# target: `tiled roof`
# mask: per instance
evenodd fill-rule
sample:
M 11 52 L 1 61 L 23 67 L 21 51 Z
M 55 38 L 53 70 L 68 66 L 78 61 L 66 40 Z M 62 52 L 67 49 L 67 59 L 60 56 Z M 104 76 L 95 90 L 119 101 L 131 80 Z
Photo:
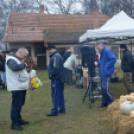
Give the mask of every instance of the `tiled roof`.
M 13 34 L 9 33 L 8 32 L 5 38 L 5 41 L 8 42 L 39 42 L 44 40 L 44 36 L 43 32 L 39 31 L 33 31 L 35 32 L 29 31 L 24 31 L 26 32 L 22 31 L 19 31 L 15 32 Z
M 44 42 L 44 41 L 49 43 L 50 42 L 65 42 L 67 41 L 72 42 L 76 41 L 77 43 L 79 36 L 80 36 L 84 33 L 85 33 L 87 29 L 91 29 L 98 28 L 104 24 L 110 18 L 106 15 L 98 14 L 77 15 L 73 15 L 69 14 L 70 15 L 58 14 L 52 15 L 52 14 L 32 13 L 17 13 L 12 12 L 11 14 L 10 12 L 10 16 L 7 29 L 7 34 L 5 38 L 5 42 Z M 12 33 L 13 30 L 13 35 Z M 12 21 L 12 25 L 11 23 Z

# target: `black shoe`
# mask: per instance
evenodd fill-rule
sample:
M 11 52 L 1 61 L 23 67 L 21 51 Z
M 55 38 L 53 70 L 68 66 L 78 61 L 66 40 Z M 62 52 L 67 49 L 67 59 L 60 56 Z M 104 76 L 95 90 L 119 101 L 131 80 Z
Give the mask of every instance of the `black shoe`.
M 103 104 L 99 107 L 97 108 L 102 109 L 109 107 L 108 106 L 106 103 L 105 105 Z
M 27 121 L 21 120 L 20 122 L 19 120 L 19 125 L 26 125 L 30 123 Z
M 57 113 L 64 114 L 67 112 L 63 111 L 65 112 L 61 111 L 60 111 Z
M 47 114 L 45 115 L 47 116 L 58 116 L 58 114 L 49 113 Z
M 23 130 L 22 126 L 21 128 L 17 123 L 17 125 L 13 125 L 12 124 L 11 129 L 16 130 Z

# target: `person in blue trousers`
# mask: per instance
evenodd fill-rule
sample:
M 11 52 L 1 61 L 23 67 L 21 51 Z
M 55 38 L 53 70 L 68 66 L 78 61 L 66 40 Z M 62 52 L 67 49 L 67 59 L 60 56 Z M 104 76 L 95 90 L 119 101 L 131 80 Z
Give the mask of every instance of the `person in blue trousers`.
M 48 70 L 49 74 L 49 78 L 51 79 L 51 91 L 52 101 L 53 107 L 50 113 L 46 114 L 48 116 L 57 116 L 59 112 L 60 113 L 65 113 L 65 108 L 64 91 L 64 87 L 65 77 L 64 73 L 63 60 L 60 54 L 56 51 L 56 47 L 52 45 L 49 45 L 47 49 L 48 49 L 49 54 L 50 58 L 50 61 Z
M 114 101 L 113 95 L 112 97 L 110 90 L 109 89 L 110 78 L 114 71 L 114 65 L 116 62 L 116 58 L 112 51 L 104 46 L 102 42 L 98 41 L 97 43 L 96 41 L 96 48 L 100 53 L 100 59 L 99 63 L 101 76 L 101 86 L 102 102 L 100 108 L 99 106 L 100 110 L 102 108 L 108 108 L 106 107 Z

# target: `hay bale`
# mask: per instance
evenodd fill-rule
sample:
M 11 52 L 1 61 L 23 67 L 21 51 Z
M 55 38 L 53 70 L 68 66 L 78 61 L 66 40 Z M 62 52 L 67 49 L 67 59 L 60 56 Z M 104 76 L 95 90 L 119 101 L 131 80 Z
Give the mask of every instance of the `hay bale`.
M 112 121 L 113 125 L 111 126 L 113 126 L 113 130 L 114 132 L 118 132 L 119 127 L 120 115 L 121 114 L 120 110 L 116 110 L 115 112 L 115 116 L 114 114 L 113 117 Z
M 125 121 L 121 121 L 120 124 L 118 134 L 134 134 L 134 130 L 133 125 L 134 122 L 132 120 L 128 121 L 129 120 Z
M 130 117 L 134 119 L 134 109 L 132 112 L 131 110 Z
M 119 100 L 114 101 L 112 104 L 111 103 L 108 107 L 107 112 L 107 116 L 109 121 L 113 128 L 113 116 L 116 114 L 114 114 L 117 109 L 119 109 Z
M 118 133 L 119 134 L 134 134 L 134 124 L 133 126 L 134 122 L 134 119 L 127 115 L 122 114 L 120 109 L 119 106 L 120 105 L 119 100 L 114 101 L 111 105 L 110 104 L 107 110 L 107 116 L 111 126 L 112 126 L 114 132 Z

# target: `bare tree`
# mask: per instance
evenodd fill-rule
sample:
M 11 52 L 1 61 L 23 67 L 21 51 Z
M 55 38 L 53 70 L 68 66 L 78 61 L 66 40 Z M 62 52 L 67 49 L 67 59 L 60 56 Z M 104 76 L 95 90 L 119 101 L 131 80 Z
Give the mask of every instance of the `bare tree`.
M 36 5 L 35 0 L 0 0 L 0 39 L 1 41 L 4 36 L 6 28 L 6 26 L 10 12 L 37 12 L 38 8 L 37 3 Z
M 86 14 L 94 12 L 93 11 L 93 7 L 98 7 L 98 2 L 97 4 L 96 0 L 84 0 L 83 3 L 83 4 L 85 7 L 84 13 Z
M 111 17 L 116 14 L 120 12 L 122 10 L 123 10 L 129 15 L 132 17 L 134 17 L 134 0 L 83 0 L 83 5 L 82 3 L 85 13 L 84 11 L 85 15 L 87 13 L 92 13 L 93 6 L 94 8 L 97 5 L 101 13 L 109 15 Z
M 37 3 L 40 5 L 44 5 L 45 12 L 51 14 L 51 13 L 62 14 L 67 14 L 81 12 L 82 10 L 80 8 L 81 6 L 82 8 L 81 4 L 81 0 L 37 0 Z M 78 6 L 79 3 L 79 7 Z

